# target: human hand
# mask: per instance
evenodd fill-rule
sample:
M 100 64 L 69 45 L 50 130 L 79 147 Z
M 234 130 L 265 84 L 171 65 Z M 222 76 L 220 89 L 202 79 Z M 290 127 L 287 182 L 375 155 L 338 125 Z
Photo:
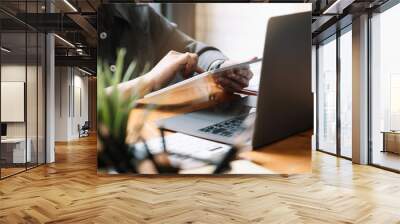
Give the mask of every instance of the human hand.
M 154 89 L 158 89 L 164 84 L 173 78 L 178 72 L 182 72 L 183 77 L 188 77 L 195 72 L 203 74 L 204 70 L 197 66 L 198 61 L 198 57 L 196 54 L 185 52 L 187 53 L 182 53 L 174 51 L 170 51 L 167 55 L 162 58 L 152 70 L 148 73 L 148 77 L 149 77 L 153 84 Z
M 220 85 L 222 87 L 228 92 L 238 92 L 249 85 L 249 82 L 253 76 L 253 74 L 249 68 L 249 66 L 244 67 L 236 68 L 235 69 L 224 71 L 216 75 L 215 78 L 216 83 Z M 235 61 L 231 60 L 227 60 L 219 67 L 225 67 L 230 66 L 235 64 L 239 64 Z M 256 57 L 251 59 L 252 60 L 256 59 Z

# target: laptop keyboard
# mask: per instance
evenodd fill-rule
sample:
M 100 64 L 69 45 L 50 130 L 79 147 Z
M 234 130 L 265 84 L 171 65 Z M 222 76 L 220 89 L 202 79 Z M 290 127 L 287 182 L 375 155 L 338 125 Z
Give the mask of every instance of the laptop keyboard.
M 247 115 L 243 115 L 243 116 L 236 117 L 232 119 L 228 120 L 205 127 L 201 129 L 199 129 L 199 131 L 218 135 L 226 137 L 232 137 L 235 133 L 245 130 L 242 126 L 242 122 L 246 119 Z
M 225 155 L 229 151 L 230 147 L 228 145 L 207 140 L 179 133 L 171 134 L 165 137 L 166 148 L 166 152 L 170 153 L 169 157 L 170 163 L 175 167 L 179 167 L 182 169 L 188 169 L 208 165 L 206 161 L 214 163 L 218 163 Z M 146 143 L 149 149 L 152 154 L 159 154 L 164 150 L 161 138 L 156 138 L 148 141 Z M 143 149 L 144 145 L 141 142 L 136 144 L 137 149 Z

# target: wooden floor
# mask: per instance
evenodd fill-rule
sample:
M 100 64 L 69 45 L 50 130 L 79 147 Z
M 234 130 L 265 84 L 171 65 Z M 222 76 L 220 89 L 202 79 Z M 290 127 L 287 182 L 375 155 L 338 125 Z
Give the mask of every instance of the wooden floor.
M 382 166 L 391 168 L 396 170 L 400 170 L 400 154 L 398 154 L 390 152 L 383 152 L 376 150 L 375 149 L 373 156 L 373 160 L 374 164 L 380 165 Z
M 28 169 L 36 168 L 37 164 L 27 164 L 27 166 L 26 168 L 24 164 L 22 165 L 18 165 L 18 167 L 14 167 L 0 168 L 1 170 L 1 178 L 3 178 L 19 173 L 27 170 Z
M 0 181 L 0 223 L 178 223 L 400 223 L 400 175 L 368 166 L 351 165 L 351 162 L 318 152 L 314 153 L 313 174 L 282 176 L 238 176 L 216 177 L 124 177 L 120 176 L 110 177 L 99 177 L 96 173 L 96 144 L 94 136 L 66 144 L 58 144 L 56 152 L 57 163 L 40 167 Z
M 2 178 L 5 177 L 21 172 L 25 171 L 26 169 L 25 167 L 21 168 L 19 167 L 17 168 L 0 168 L 1 170 L 1 176 Z

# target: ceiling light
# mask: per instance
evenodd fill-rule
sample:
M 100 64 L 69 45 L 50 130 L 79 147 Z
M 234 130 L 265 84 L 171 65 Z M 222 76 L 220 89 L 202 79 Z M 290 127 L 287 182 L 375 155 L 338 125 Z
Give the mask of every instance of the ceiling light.
M 84 49 L 78 48 L 77 47 L 76 51 L 78 55 L 86 55 L 83 50 Z
M 56 34 L 54 34 L 54 36 L 69 46 L 73 48 L 75 48 L 75 45 L 74 45 L 70 42 L 60 36 Z
M 346 8 L 354 2 L 356 0 L 337 0 L 327 8 L 322 14 L 326 15 L 329 14 L 342 14 L 344 9 Z
M 78 67 L 78 71 L 79 70 L 84 73 L 90 76 L 94 75 L 93 74 L 83 69 Z
M 74 12 L 78 12 L 78 10 L 67 0 L 63 0 L 66 5 L 68 5 L 68 7 L 72 9 Z
M 1 47 L 1 49 L 0 47 L 1 51 L 3 51 L 7 53 L 10 53 L 12 51 L 4 47 Z

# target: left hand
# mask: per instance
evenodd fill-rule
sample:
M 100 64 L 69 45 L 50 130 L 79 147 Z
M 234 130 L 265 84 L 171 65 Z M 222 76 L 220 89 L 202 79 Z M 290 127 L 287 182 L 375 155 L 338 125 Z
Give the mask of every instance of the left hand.
M 249 82 L 253 76 L 253 74 L 249 68 L 248 65 L 247 67 L 237 68 L 219 73 L 215 78 L 216 83 L 223 87 L 225 91 L 230 92 L 237 92 L 241 90 L 249 85 Z M 232 60 L 227 60 L 220 66 L 222 67 L 226 67 L 232 65 L 237 64 L 237 62 Z

